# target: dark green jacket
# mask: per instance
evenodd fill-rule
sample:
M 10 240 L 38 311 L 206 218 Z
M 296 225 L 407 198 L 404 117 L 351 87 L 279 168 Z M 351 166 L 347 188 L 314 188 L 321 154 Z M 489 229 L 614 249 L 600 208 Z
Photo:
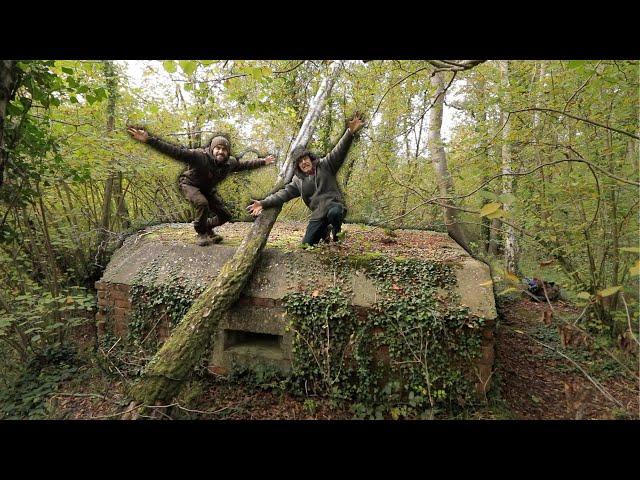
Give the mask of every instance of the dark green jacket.
M 258 168 L 265 165 L 265 160 L 261 159 L 245 161 L 241 162 L 231 155 L 223 165 L 216 164 L 215 159 L 208 149 L 201 148 L 191 149 L 182 146 L 178 146 L 165 141 L 155 136 L 150 136 L 146 143 L 156 150 L 174 159 L 187 164 L 190 168 L 181 174 L 179 181 L 199 188 L 203 191 L 207 192 L 211 190 L 220 182 L 233 172 Z
M 336 180 L 336 174 L 343 163 L 354 138 L 353 134 L 347 129 L 335 147 L 324 157 L 314 162 L 315 175 L 306 175 L 297 167 L 291 182 L 277 192 L 260 201 L 263 208 L 279 206 L 292 199 L 300 196 L 304 202 L 312 211 L 311 220 L 318 220 L 325 216 L 332 203 L 339 203 L 344 205 L 343 197 Z

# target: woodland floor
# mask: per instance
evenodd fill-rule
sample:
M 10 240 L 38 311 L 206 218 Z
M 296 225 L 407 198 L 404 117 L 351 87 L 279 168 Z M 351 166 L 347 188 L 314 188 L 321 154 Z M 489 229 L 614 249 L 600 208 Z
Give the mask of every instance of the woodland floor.
M 596 346 L 561 347 L 555 319 L 553 325 L 546 325 L 541 321 L 546 306 L 521 298 L 501 305 L 501 317 L 496 330 L 496 360 L 492 386 L 486 405 L 468 409 L 456 415 L 456 419 L 565 419 L 638 419 L 640 410 L 638 379 L 633 377 L 639 372 L 637 358 L 612 349 L 632 372 L 625 373 L 625 368 Z M 350 410 L 321 397 L 299 398 L 284 392 L 268 382 L 246 382 L 212 377 L 207 380 L 194 381 L 185 388 L 173 409 L 162 409 L 165 418 L 182 419 L 315 419 L 330 420 L 355 418 Z M 63 385 L 48 400 L 49 419 L 114 419 L 127 409 L 123 381 L 100 373 L 96 368 L 87 368 L 86 373 Z M 576 319 L 580 311 L 562 302 L 554 302 L 555 318 Z M 607 399 L 570 361 L 555 352 L 562 352 L 580 365 L 586 373 L 616 400 Z M 534 340 L 545 344 L 552 349 L 543 346 Z
M 640 419 L 639 356 L 625 353 L 611 344 L 605 347 L 619 359 L 613 359 L 602 347 L 606 343 L 603 338 L 577 347 L 562 347 L 557 327 L 564 321 L 572 321 L 580 315 L 579 309 L 562 301 L 553 302 L 553 322 L 548 326 L 541 320 L 548 305 L 536 303 L 524 298 L 503 299 L 499 297 L 499 318 L 496 328 L 496 354 L 491 386 L 485 404 L 467 408 L 453 416 L 443 416 L 439 418 L 532 420 L 537 419 Z M 187 385 L 173 407 L 158 409 L 161 418 L 184 419 L 275 419 L 288 420 L 311 419 L 331 420 L 355 418 L 349 407 L 321 397 L 296 397 L 286 392 L 272 379 L 233 379 L 211 375 Z M 110 374 L 99 368 L 94 358 L 81 366 L 71 379 L 59 384 L 55 392 L 45 399 L 44 419 L 116 419 L 129 408 L 125 393 L 132 377 L 131 372 L 110 368 Z M 391 233 L 382 229 L 364 228 L 354 225 L 345 225 L 346 237 L 339 245 L 332 244 L 329 248 L 343 249 L 351 253 L 383 252 L 442 261 L 454 260 L 465 254 L 458 248 L 448 248 L 446 236 L 408 230 Z M 281 248 L 296 248 L 304 232 L 304 225 L 298 222 L 279 222 L 269 238 L 270 245 Z M 225 225 L 218 230 L 230 245 L 244 237 L 248 224 L 238 223 Z M 564 354 L 583 368 L 582 373 Z M 593 382 L 606 392 L 609 398 L 596 387 Z

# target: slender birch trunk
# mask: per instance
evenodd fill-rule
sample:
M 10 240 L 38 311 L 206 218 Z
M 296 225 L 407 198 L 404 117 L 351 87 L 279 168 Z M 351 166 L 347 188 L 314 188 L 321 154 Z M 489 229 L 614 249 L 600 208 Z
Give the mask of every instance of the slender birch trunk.
M 441 133 L 445 88 L 444 73 L 438 72 L 431 77 L 432 84 L 437 90 L 433 93 L 437 97 L 431 110 L 428 138 L 430 153 L 439 189 L 440 196 L 445 197 L 450 197 L 455 195 L 455 191 L 452 179 L 447 166 L 447 159 L 442 140 Z M 452 238 L 466 250 L 469 251 L 467 240 L 457 218 L 456 206 L 454 200 L 443 200 L 443 214 L 448 234 Z
M 512 154 L 510 137 L 511 123 L 507 122 L 502 131 L 502 140 L 503 140 L 501 153 L 502 157 L 502 172 L 504 175 L 502 178 L 503 194 L 513 194 L 514 186 L 514 177 L 509 174 L 513 173 L 512 166 Z M 518 274 L 518 246 L 515 229 L 509 225 L 505 225 L 504 234 L 504 255 L 505 267 L 507 271 L 516 275 Z M 504 93 L 503 105 L 510 105 L 509 85 L 509 61 L 500 61 L 501 82 Z M 509 213 L 511 206 L 505 203 L 504 208 L 505 213 Z
M 229 261 L 223 265 L 218 275 L 199 297 L 148 365 L 144 376 L 131 390 L 132 398 L 139 404 L 150 406 L 169 402 L 178 394 L 183 383 L 189 376 L 211 342 L 221 317 L 237 300 L 250 277 L 277 217 L 282 207 L 267 209 L 256 219 L 251 229 Z M 305 147 L 311 139 L 329 91 L 336 79 L 339 69 L 334 65 L 321 83 L 319 89 L 310 106 L 302 127 L 293 144 L 285 164 L 293 164 L 291 153 L 299 146 Z M 277 191 L 284 186 L 287 172 L 284 177 L 277 181 L 273 191 Z

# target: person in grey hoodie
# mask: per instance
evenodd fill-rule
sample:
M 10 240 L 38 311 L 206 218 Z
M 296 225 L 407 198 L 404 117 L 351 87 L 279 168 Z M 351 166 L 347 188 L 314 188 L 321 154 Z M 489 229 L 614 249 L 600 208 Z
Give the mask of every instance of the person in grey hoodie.
M 312 153 L 307 150 L 299 149 L 293 152 L 292 157 L 296 165 L 295 174 L 290 183 L 278 191 L 262 200 L 254 200 L 246 209 L 254 216 L 258 216 L 264 208 L 280 206 L 293 198 L 301 197 L 312 213 L 302 244 L 315 245 L 322 239 L 329 240 L 332 231 L 334 241 L 337 241 L 346 212 L 343 197 L 336 180 L 336 174 L 344 162 L 355 135 L 365 124 L 360 113 L 356 113 L 350 121 L 342 137 L 331 151 L 324 157 L 319 159 Z

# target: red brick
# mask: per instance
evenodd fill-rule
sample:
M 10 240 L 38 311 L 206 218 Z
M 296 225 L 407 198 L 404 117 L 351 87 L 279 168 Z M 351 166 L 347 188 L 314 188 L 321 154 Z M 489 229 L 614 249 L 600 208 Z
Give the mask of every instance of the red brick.
M 488 329 L 484 329 L 482 334 L 484 339 L 491 340 L 493 340 L 494 336 L 493 330 Z
M 129 294 L 130 285 L 120 284 L 113 284 L 111 291 L 115 293 L 116 292 L 123 293 L 127 295 Z
M 113 303 L 107 300 L 102 300 L 97 303 L 98 310 L 104 311 L 105 312 L 109 310 L 109 309 L 113 307 Z
M 481 357 L 478 362 L 479 364 L 488 365 L 492 365 L 494 361 L 495 356 L 493 344 L 488 345 L 482 345 L 482 353 Z
M 122 336 L 126 335 L 127 331 L 127 326 L 123 318 L 115 317 L 114 326 L 114 334 L 117 336 Z
M 129 311 L 131 306 L 131 303 L 129 299 L 117 299 L 116 298 L 115 303 L 116 308 L 123 308 Z

